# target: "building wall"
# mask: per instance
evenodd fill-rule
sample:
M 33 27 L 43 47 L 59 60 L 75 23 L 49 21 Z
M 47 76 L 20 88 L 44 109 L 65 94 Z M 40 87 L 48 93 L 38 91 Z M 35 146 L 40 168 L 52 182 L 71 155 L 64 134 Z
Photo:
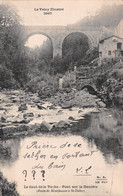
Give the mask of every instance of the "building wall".
M 121 20 L 120 21 L 118 25 L 115 30 L 115 35 L 119 36 L 119 37 L 123 38 L 123 19 Z
M 121 50 L 123 50 L 123 39 L 118 38 L 114 37 L 112 37 L 110 38 L 105 40 L 101 43 L 99 43 L 99 55 L 101 58 L 100 53 L 101 51 L 102 53 L 102 58 L 114 58 L 115 56 L 115 52 L 117 49 L 117 44 L 118 42 L 122 43 L 122 47 Z M 111 55 L 109 55 L 109 51 L 110 51 Z

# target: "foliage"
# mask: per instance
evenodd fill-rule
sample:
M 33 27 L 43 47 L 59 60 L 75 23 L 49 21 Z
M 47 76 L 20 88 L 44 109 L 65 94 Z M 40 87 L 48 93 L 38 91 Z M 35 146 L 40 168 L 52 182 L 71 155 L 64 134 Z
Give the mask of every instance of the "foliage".
M 16 184 L 14 183 L 9 183 L 7 179 L 3 177 L 3 175 L 0 171 L 0 183 L 2 187 L 2 196 L 19 196 L 19 195 L 16 190 Z
M 15 8 L 11 7 L 7 5 L 0 5 L 0 27 L 1 25 L 0 32 L 0 57 L 1 55 L 0 61 L 1 65 L 5 65 L 7 69 L 11 70 L 14 75 L 15 80 L 17 80 L 22 86 L 24 81 L 26 80 L 26 60 L 24 44 L 24 31 L 22 26 L 20 22 L 20 19 L 17 13 L 16 12 Z
M 43 42 L 43 43 L 40 47 L 38 46 L 32 49 L 33 48 L 26 47 L 26 51 L 27 55 L 30 60 L 31 63 L 32 61 L 32 64 L 35 63 L 41 62 L 42 60 L 47 64 L 48 64 L 50 60 L 51 60 L 53 56 L 53 52 L 52 43 L 50 39 L 47 39 L 47 40 Z
M 65 73 L 63 77 L 63 88 L 71 88 L 75 85 L 76 81 L 76 73 L 73 71 L 69 72 L 69 71 Z
M 106 74 L 102 74 L 98 77 L 97 77 L 96 81 L 96 85 L 99 90 L 100 88 L 101 90 L 102 86 L 107 79 L 107 75 Z
M 61 73 L 63 74 L 64 73 L 68 70 L 69 66 L 69 63 L 67 58 L 65 57 L 63 57 L 63 58 L 57 55 L 58 56 L 56 56 L 51 60 L 50 65 L 50 73 L 54 74 Z
M 28 90 L 35 93 L 36 92 L 38 92 L 40 97 L 44 98 L 44 96 L 51 96 L 51 94 L 55 93 L 58 89 L 58 77 L 59 79 L 58 75 L 54 76 L 54 75 L 52 76 L 47 73 L 44 73 L 40 74 L 40 76 L 32 76 L 32 79 L 30 76 L 30 79 L 26 86 L 25 86 L 27 90 Z
M 94 59 L 98 58 L 99 54 L 98 53 L 98 48 L 96 47 L 92 48 L 90 48 L 86 53 L 85 57 L 82 59 L 81 64 L 84 64 L 82 65 L 87 64 L 88 64 L 92 62 Z
M 63 43 L 63 58 L 64 56 L 66 60 L 67 58 L 67 63 L 69 64 L 73 63 L 73 64 L 77 62 L 79 63 L 85 56 L 86 52 L 89 48 L 89 42 L 87 36 L 81 33 L 77 32 L 73 33 L 72 33 L 66 37 Z
M 9 69 L 4 65 L 0 65 L 0 87 L 3 88 L 9 88 L 7 89 L 11 88 L 15 88 L 19 87 L 19 85 L 14 78 L 12 71 Z

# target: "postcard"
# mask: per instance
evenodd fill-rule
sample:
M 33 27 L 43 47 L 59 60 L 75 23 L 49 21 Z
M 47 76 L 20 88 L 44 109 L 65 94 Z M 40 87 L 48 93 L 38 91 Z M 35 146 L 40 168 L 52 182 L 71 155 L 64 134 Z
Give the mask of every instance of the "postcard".
M 123 69 L 123 1 L 117 0 L 111 0 L 107 1 L 103 0 L 46 0 L 34 1 L 30 0 L 26 1 L 19 0 L 11 1 L 0 1 L 0 196 L 123 196 L 123 190 L 122 186 L 123 178 Z

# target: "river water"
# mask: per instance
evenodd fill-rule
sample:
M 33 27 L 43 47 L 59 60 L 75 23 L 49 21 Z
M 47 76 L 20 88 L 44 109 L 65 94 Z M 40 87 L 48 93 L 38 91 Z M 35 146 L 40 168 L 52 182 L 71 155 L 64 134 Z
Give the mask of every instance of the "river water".
M 39 111 L 33 101 L 28 105 L 28 112 L 34 113 L 34 118 L 29 124 L 41 123 L 43 120 L 52 124 L 61 120 L 64 120 L 71 124 L 70 128 L 61 132 L 37 133 L 35 136 L 21 137 L 10 139 L 0 140 L 0 146 L 6 149 L 4 153 L 0 154 L 0 168 L 5 178 L 7 178 L 9 182 L 15 182 L 17 185 L 17 190 L 20 196 L 41 196 L 58 195 L 67 196 L 65 195 L 76 196 L 78 195 L 83 196 L 122 196 L 123 168 L 123 130 L 122 119 L 116 117 L 115 111 L 112 111 L 108 109 L 98 109 L 88 107 L 79 112 L 80 108 L 72 108 L 72 110 L 67 109 L 60 111 L 59 107 L 54 110 L 47 107 L 47 103 L 44 105 L 47 109 Z M 19 102 L 18 99 L 19 96 L 14 93 L 13 101 L 9 102 L 12 96 L 10 92 L 5 95 L 3 93 L 3 100 L 1 103 L 4 110 L 0 110 L 2 115 L 3 111 L 9 121 L 17 121 L 24 114 L 18 111 Z M 69 119 L 69 116 L 74 117 L 74 121 Z
M 83 119 L 73 124 L 69 133 L 55 134 L 50 133 L 48 134 L 39 134 L 35 136 L 23 138 L 10 139 L 2 142 L 3 145 L 8 147 L 11 152 L 11 156 L 3 156 L 0 161 L 1 170 L 6 178 L 11 182 L 16 182 L 17 186 L 17 190 L 20 196 L 33 196 L 37 195 L 42 196 L 49 195 L 70 195 L 103 196 L 107 195 L 116 196 L 122 195 L 122 189 L 121 189 L 123 178 L 122 174 L 123 168 L 121 152 L 117 150 L 117 153 L 109 146 L 112 145 L 108 139 L 108 146 L 106 143 L 106 134 L 100 136 L 102 140 L 97 140 L 94 138 L 99 138 L 93 135 L 93 131 L 96 131 L 96 136 L 100 134 L 98 124 L 99 126 L 99 117 L 98 113 L 93 114 L 88 115 Z M 111 135 L 107 132 L 108 138 Z M 108 121 L 110 125 L 109 119 L 111 118 L 110 115 Z M 88 133 L 92 136 L 90 138 Z

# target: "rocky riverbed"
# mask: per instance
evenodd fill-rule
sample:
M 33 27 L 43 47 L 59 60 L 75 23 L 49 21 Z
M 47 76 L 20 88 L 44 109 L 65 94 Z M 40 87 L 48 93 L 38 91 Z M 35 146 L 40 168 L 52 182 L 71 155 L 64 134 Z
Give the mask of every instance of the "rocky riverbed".
M 97 138 L 103 140 L 103 145 L 106 140 L 113 138 L 114 142 L 121 146 L 123 145 L 123 130 L 122 115 L 120 116 L 115 110 L 107 109 L 104 103 L 95 95 L 89 94 L 86 90 L 78 91 L 74 89 L 68 93 L 63 91 L 59 92 L 55 96 L 41 100 L 37 94 L 28 93 L 21 90 L 13 91 L 0 91 L 0 137 L 2 140 L 5 139 L 29 136 L 41 134 L 64 134 L 69 133 L 83 135 L 89 139 L 95 139 Z M 4 147 L 0 143 L 0 151 L 5 155 L 9 155 L 10 153 L 8 148 Z
M 91 112 L 98 112 L 101 108 L 105 108 L 105 104 L 101 100 L 96 97 L 96 95 L 92 95 L 85 91 L 76 91 L 74 90 L 69 93 L 63 92 L 59 92 L 56 96 L 42 100 L 38 96 L 38 94 L 34 94 L 25 92 L 21 90 L 17 90 L 15 91 L 0 91 L 0 125 L 1 123 L 0 131 L 0 137 L 7 138 L 22 135 L 26 136 L 27 135 L 34 134 L 37 132 L 48 132 L 57 131 L 61 130 L 61 128 L 65 129 L 71 126 L 74 121 L 84 118 L 84 115 Z

